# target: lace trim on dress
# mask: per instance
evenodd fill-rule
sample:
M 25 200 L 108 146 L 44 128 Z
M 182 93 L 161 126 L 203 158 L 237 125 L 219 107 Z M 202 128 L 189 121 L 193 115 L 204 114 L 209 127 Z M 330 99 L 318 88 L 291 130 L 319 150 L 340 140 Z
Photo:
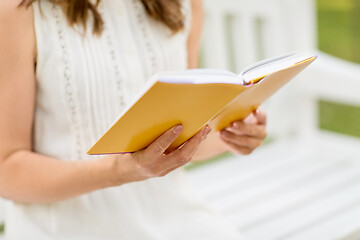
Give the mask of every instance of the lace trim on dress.
M 78 114 L 79 110 L 78 106 L 76 106 L 74 96 L 74 90 L 71 82 L 72 76 L 71 76 L 69 56 L 68 49 L 64 36 L 64 30 L 60 20 L 60 10 L 56 6 L 52 6 L 53 13 L 55 17 L 58 36 L 61 49 L 62 58 L 62 62 L 64 63 L 63 71 L 64 75 L 65 86 L 65 90 L 67 102 L 70 109 L 71 115 L 71 119 L 75 128 L 74 128 L 76 139 L 76 145 L 75 149 L 76 159 L 81 159 L 81 142 L 80 123 Z
M 119 96 L 119 100 L 120 106 L 121 108 L 125 107 L 127 101 L 126 100 L 126 96 L 127 94 L 125 90 L 124 83 L 124 78 L 119 69 L 119 63 L 116 52 L 114 44 L 113 39 L 106 25 L 107 24 L 105 16 L 103 9 L 104 8 L 104 4 L 102 1 L 99 6 L 99 11 L 101 14 L 103 18 L 104 24 L 104 30 L 103 34 L 105 35 L 107 44 L 110 50 L 110 54 L 114 70 L 115 75 L 115 79 Z
M 145 15 L 142 11 L 141 13 L 140 5 L 140 1 L 136 0 L 132 0 L 132 3 L 136 12 L 136 18 L 139 26 L 140 26 L 142 37 L 144 40 L 147 51 L 150 57 L 150 65 L 151 69 L 149 69 L 150 76 L 151 76 L 156 73 L 158 69 L 156 57 L 155 53 L 154 48 L 151 43 L 149 36 L 149 32 L 144 23 L 146 20 L 144 19 Z

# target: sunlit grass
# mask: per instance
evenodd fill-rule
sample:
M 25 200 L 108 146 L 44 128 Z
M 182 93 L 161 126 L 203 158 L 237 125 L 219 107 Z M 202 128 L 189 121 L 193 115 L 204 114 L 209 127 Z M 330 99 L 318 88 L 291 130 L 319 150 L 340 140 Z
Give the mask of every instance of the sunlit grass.
M 318 48 L 323 51 L 344 59 L 360 63 L 360 0 L 317 0 L 317 7 L 318 39 Z
M 360 63 L 360 0 L 317 0 L 318 24 L 318 41 L 319 49 L 323 51 L 344 59 Z M 324 101 L 319 101 L 319 127 L 325 129 L 353 136 L 360 137 L 360 107 L 358 106 L 343 105 L 343 104 Z
M 317 0 L 318 8 L 318 9 L 323 10 L 323 9 L 330 10 L 351 10 L 353 7 L 353 0 Z
M 319 126 L 320 128 L 329 130 L 357 137 L 360 137 L 360 106 L 346 105 L 338 103 L 325 101 L 319 101 L 319 115 L 320 113 Z

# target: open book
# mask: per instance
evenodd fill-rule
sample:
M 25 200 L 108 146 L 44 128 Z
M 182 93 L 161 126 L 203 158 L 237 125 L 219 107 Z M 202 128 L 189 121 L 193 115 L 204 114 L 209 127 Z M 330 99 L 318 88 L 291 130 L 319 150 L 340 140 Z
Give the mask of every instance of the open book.
M 149 82 L 139 96 L 121 115 L 115 123 L 95 144 L 88 152 L 88 154 L 102 154 L 132 152 L 144 149 L 163 133 L 170 128 L 178 124 L 183 124 L 183 131 L 170 147 L 172 149 L 176 148 L 193 136 L 203 127 L 208 124 L 213 130 L 218 131 L 226 127 L 233 121 L 243 119 L 280 88 L 315 60 L 316 56 L 310 54 L 294 53 L 263 61 L 251 66 L 241 73 L 237 74 L 224 70 L 204 69 L 188 70 L 180 72 L 173 72 L 158 74 L 152 77 Z

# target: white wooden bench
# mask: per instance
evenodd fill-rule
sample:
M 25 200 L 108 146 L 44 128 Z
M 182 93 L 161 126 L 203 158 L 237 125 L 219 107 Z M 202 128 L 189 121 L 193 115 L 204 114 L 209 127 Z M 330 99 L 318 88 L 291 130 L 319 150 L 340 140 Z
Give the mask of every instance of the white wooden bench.
M 229 157 L 221 161 L 189 171 L 192 181 L 212 207 L 224 213 L 238 229 L 251 239 L 257 240 L 284 239 L 324 240 L 331 239 L 343 239 L 360 229 L 360 165 L 359 160 L 360 152 L 359 143 L 354 143 L 353 139 L 344 138 L 342 141 L 339 136 L 325 136 L 306 142 L 296 139 L 291 139 L 267 145 L 250 156 L 244 157 Z M 340 139 L 343 144 L 336 144 Z M 350 239 L 360 239 L 355 237 Z
M 249 156 L 233 156 L 189 171 L 190 178 L 209 204 L 226 215 L 233 224 L 251 240 L 270 240 L 274 239 L 301 240 L 326 240 L 331 239 L 354 240 L 360 239 L 360 139 L 325 131 L 318 128 L 318 100 L 320 99 L 360 105 L 360 66 L 327 55 L 316 50 L 316 29 L 315 2 L 311 0 L 205 0 L 207 19 L 204 36 L 203 59 L 203 66 L 229 69 L 239 72 L 248 64 L 260 59 L 300 49 L 317 52 L 319 57 L 318 61 L 264 105 L 269 115 L 269 134 L 273 141 L 265 145 Z M 360 123 L 360 119 L 353 120 Z

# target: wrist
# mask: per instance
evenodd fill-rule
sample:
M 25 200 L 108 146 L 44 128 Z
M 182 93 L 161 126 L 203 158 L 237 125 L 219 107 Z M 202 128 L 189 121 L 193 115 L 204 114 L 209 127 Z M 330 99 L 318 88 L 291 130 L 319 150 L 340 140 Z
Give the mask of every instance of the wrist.
M 112 187 L 121 185 L 127 183 L 131 182 L 131 174 L 129 174 L 131 169 L 131 154 L 116 154 L 112 155 L 109 155 L 100 160 L 102 161 L 104 165 L 106 170 L 104 171 L 106 172 L 105 177 L 106 187 Z

